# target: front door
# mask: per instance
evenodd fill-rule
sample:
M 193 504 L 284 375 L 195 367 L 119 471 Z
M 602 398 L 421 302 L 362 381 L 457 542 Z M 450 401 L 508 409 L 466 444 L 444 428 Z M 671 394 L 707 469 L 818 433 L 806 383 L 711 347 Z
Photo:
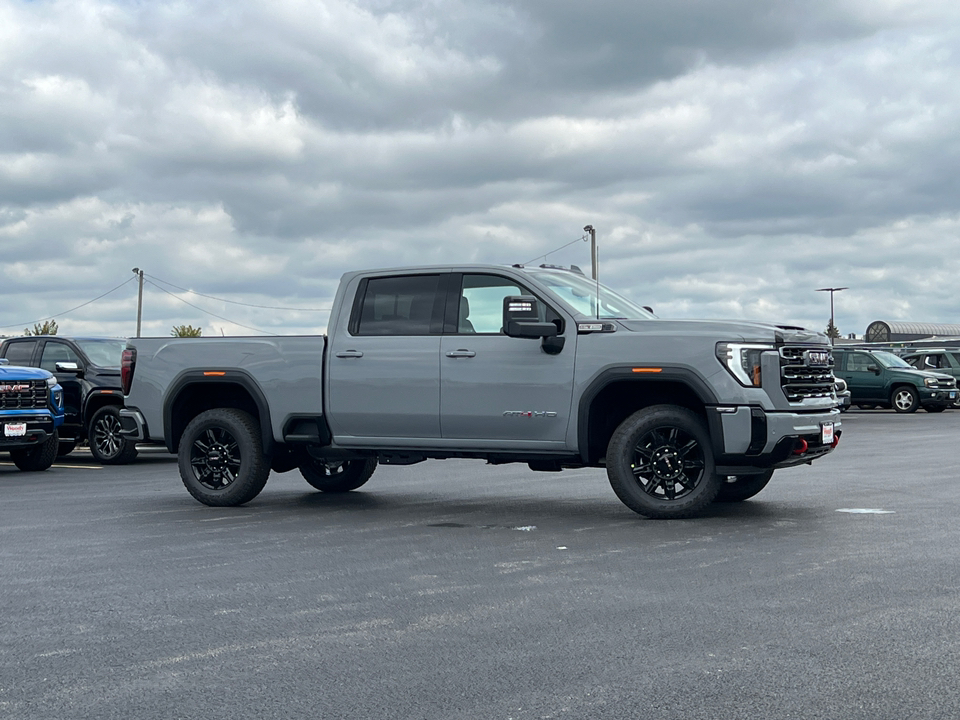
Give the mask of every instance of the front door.
M 568 323 L 564 333 L 567 343 L 560 353 L 553 355 L 543 352 L 539 339 L 511 338 L 502 333 L 503 299 L 508 296 L 534 294 L 511 278 L 490 274 L 465 274 L 455 300 L 459 310 L 454 314 L 448 309 L 448 320 L 440 346 L 441 392 L 440 412 L 442 437 L 467 447 L 484 447 L 484 441 L 498 440 L 503 447 L 559 450 L 564 441 L 570 418 L 574 371 L 576 332 L 574 323 Z M 545 318 L 562 322 L 559 315 L 548 309 Z
M 337 441 L 346 445 L 363 445 L 361 438 L 383 439 L 383 445 L 391 445 L 388 439 L 440 438 L 440 337 L 445 297 L 441 274 L 414 275 L 370 278 L 361 282 L 348 329 L 333 332 L 327 352 L 329 424 Z
M 839 375 L 846 381 L 851 392 L 851 398 L 854 403 L 871 401 L 876 402 L 885 402 L 889 400 L 884 391 L 884 384 L 881 364 L 871 355 L 864 352 L 851 351 L 846 354 L 846 360 L 844 369 Z M 880 372 L 867 369 L 871 367 L 877 368 Z
M 83 362 L 79 355 L 66 343 L 54 340 L 46 340 L 43 346 L 39 362 L 39 366 L 55 375 L 63 389 L 64 397 L 64 428 L 60 434 L 69 437 L 77 436 L 83 427 L 82 416 L 83 383 L 77 372 L 57 372 L 56 363 L 61 362 L 75 363 L 78 369 L 82 372 L 84 368 Z

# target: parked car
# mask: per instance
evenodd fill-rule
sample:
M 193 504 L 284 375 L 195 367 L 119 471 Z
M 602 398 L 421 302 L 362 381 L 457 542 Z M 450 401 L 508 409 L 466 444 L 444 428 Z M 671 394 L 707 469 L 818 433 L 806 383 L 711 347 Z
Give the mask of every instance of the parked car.
M 9 452 L 14 464 L 22 471 L 42 471 L 48 469 L 55 460 L 59 443 L 58 428 L 63 423 L 63 390 L 51 373 L 32 367 L 10 366 L 7 360 L 0 358 L 0 437 L 0 451 Z
M 833 353 L 835 361 L 834 374 L 846 381 L 851 394 L 852 403 L 864 409 L 875 407 L 892 407 L 896 412 L 910 413 L 921 407 L 930 412 L 941 412 L 957 400 L 957 386 L 954 378 L 946 374 L 919 370 L 889 351 L 845 348 L 834 348 Z
M 918 369 L 950 375 L 960 383 L 960 348 L 943 349 L 945 348 L 933 349 L 928 348 L 921 350 L 912 350 L 899 354 L 905 361 Z M 958 400 L 954 403 L 954 407 L 960 407 L 960 393 L 958 393 Z
M 845 380 L 838 377 L 835 380 L 835 393 L 837 397 L 838 407 L 841 412 L 845 412 L 852 406 L 852 400 L 851 393 Z
M 78 443 L 88 439 L 91 452 L 95 459 L 104 464 L 123 464 L 132 461 L 137 455 L 135 441 L 128 441 L 120 432 L 119 411 L 124 404 L 120 381 L 120 359 L 127 340 L 111 338 L 75 338 L 59 336 L 23 336 L 0 340 L 0 357 L 7 358 L 11 364 L 44 369 L 53 374 L 63 389 L 65 418 L 59 432 L 60 439 L 58 455 L 63 456 L 72 451 Z

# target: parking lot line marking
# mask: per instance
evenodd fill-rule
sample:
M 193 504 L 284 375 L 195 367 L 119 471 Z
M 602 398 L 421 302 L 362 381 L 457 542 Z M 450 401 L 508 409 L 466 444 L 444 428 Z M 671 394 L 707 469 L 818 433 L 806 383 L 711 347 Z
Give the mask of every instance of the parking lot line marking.
M 879 509 L 861 508 L 840 508 L 835 511 L 840 512 L 854 514 L 895 514 L 896 511 Z

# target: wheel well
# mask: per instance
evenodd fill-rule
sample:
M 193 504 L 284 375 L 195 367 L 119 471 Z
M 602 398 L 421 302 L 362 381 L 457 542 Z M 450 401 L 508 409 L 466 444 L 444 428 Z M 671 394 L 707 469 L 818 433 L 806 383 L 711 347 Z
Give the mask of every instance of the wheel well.
M 243 410 L 259 421 L 265 440 L 269 435 L 269 424 L 264 422 L 257 403 L 249 391 L 239 383 L 220 382 L 208 383 L 190 383 L 182 387 L 169 409 L 169 425 L 170 451 L 176 452 L 185 429 L 191 420 L 203 412 L 217 408 Z
M 586 416 L 587 428 L 587 463 L 594 464 L 605 455 L 607 446 L 614 431 L 626 418 L 638 410 L 654 405 L 667 404 L 683 407 L 695 412 L 706 423 L 705 404 L 687 384 L 673 381 L 659 382 L 622 380 L 606 385 L 593 399 Z
M 101 393 L 91 396 L 88 400 L 83 412 L 83 425 L 84 431 L 86 434 L 93 416 L 97 411 L 106 406 L 113 406 L 122 407 L 123 404 L 119 396 Z

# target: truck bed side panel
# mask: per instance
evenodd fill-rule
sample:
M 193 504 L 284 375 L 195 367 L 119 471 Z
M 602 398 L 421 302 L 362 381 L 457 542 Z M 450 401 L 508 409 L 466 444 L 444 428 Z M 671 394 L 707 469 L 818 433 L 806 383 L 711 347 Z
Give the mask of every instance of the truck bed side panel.
M 281 442 L 284 424 L 290 416 L 319 416 L 323 414 L 322 384 L 323 358 L 326 339 L 322 336 L 287 336 L 256 338 L 152 338 L 131 340 L 130 344 L 137 348 L 137 364 L 131 394 L 126 398 L 127 406 L 139 408 L 147 423 L 151 441 L 162 441 L 164 433 L 163 412 L 169 390 L 176 380 L 187 372 L 240 370 L 252 378 L 262 391 L 270 410 L 273 438 Z

